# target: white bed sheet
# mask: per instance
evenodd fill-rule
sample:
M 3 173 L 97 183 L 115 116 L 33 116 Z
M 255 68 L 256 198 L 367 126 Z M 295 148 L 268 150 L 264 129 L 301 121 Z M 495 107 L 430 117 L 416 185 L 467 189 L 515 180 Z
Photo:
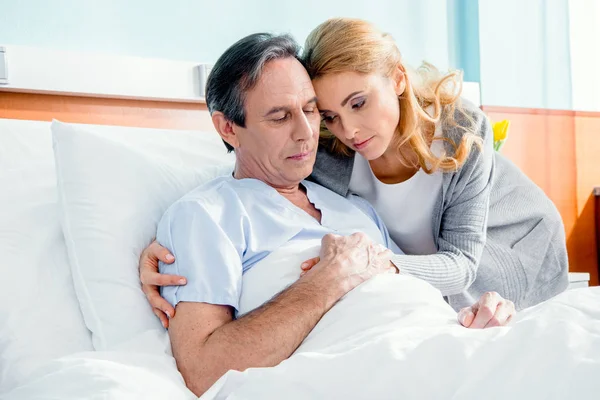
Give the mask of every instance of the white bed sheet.
M 244 372 L 230 371 L 201 399 L 279 399 L 284 392 L 286 400 L 318 398 L 323 399 L 396 399 L 401 398 L 452 399 L 506 398 L 517 399 L 597 399 L 600 384 L 600 287 L 568 291 L 547 302 L 519 313 L 511 326 L 481 330 L 470 330 L 459 325 L 455 313 L 437 290 L 425 282 L 409 276 L 383 275 L 369 281 L 350 292 L 323 317 L 292 357 L 273 368 L 250 369 Z M 306 242 L 301 246 L 283 247 L 266 258 L 244 275 L 243 286 L 253 288 L 248 298 L 242 297 L 240 308 L 247 310 L 263 302 L 292 282 L 298 275 L 298 264 L 318 252 L 319 243 Z
M 484 330 L 469 330 L 458 325 L 455 312 L 442 300 L 438 291 L 426 283 L 407 276 L 383 275 L 360 286 L 345 297 L 323 318 L 292 357 L 273 368 L 255 368 L 243 372 L 229 371 L 200 399 L 396 399 L 400 398 L 439 399 L 596 399 L 599 388 L 600 357 L 600 288 L 579 289 L 566 292 L 545 303 L 521 312 L 511 326 Z M 171 357 L 138 353 L 94 352 L 70 356 L 50 363 L 27 384 L 0 398 L 4 400 L 50 398 L 67 399 L 193 399 L 193 394 L 186 389 Z M 273 253 L 244 276 L 244 286 L 260 281 L 267 288 L 264 292 L 256 291 L 245 302 L 255 304 L 255 297 L 268 297 L 279 283 L 285 284 L 296 274 L 299 260 L 316 251 L 314 242 L 303 248 L 288 247 Z

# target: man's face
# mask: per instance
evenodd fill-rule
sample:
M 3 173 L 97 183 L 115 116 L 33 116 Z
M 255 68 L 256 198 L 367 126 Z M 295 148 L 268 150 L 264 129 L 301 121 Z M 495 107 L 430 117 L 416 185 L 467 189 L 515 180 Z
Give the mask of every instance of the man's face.
M 259 179 L 276 188 L 296 185 L 311 174 L 315 160 L 319 134 L 320 117 L 316 104 L 316 96 L 310 79 L 305 69 L 295 58 L 272 60 L 266 64 L 259 80 L 253 89 L 246 93 L 245 104 L 246 127 L 233 126 L 239 144 L 235 150 L 237 163 L 236 171 L 242 172 L 242 176 Z

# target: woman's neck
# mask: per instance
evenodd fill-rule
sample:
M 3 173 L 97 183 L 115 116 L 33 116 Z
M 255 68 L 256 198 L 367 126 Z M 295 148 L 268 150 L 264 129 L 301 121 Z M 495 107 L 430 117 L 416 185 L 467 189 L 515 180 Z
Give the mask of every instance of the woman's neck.
M 420 168 L 419 161 L 417 155 L 409 143 L 405 142 L 400 148 L 390 144 L 382 156 L 374 160 L 369 161 L 370 166 L 373 173 L 377 179 L 386 184 L 392 184 L 401 183 L 408 180 L 414 176 Z M 431 146 L 435 132 L 435 125 L 429 125 L 424 128 L 425 139 L 428 146 Z
M 393 151 L 387 151 L 380 157 L 374 160 L 369 161 L 370 167 L 376 178 L 383 183 L 388 184 L 396 184 L 406 181 L 415 175 L 419 168 L 414 152 L 409 152 L 409 156 L 415 160 L 405 159 L 397 149 Z

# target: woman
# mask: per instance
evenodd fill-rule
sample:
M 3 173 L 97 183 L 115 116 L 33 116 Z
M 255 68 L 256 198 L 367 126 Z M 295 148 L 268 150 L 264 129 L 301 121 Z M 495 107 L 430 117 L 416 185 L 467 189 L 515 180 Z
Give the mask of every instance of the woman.
M 469 306 L 490 289 L 515 303 L 517 310 L 533 305 L 564 291 L 568 283 L 566 246 L 562 221 L 555 207 L 545 194 L 511 163 L 493 151 L 491 130 L 488 120 L 478 108 L 460 101 L 461 76 L 455 72 L 444 76 L 427 63 L 414 73 L 408 71 L 392 38 L 380 32 L 367 22 L 353 19 L 331 19 L 320 25 L 308 37 L 302 58 L 313 81 L 323 122 L 323 140 L 312 176 L 313 180 L 344 196 L 355 192 L 370 201 L 384 220 L 393 239 L 407 254 L 394 256 L 393 261 L 400 271 L 424 279 L 440 290 L 455 309 Z M 170 278 L 157 276 L 156 267 L 158 259 L 168 262 L 166 249 L 154 244 L 143 253 L 140 263 L 144 289 L 156 311 L 164 305 L 154 285 L 178 284 Z M 315 260 L 310 260 L 303 268 L 308 270 Z
M 453 73 L 443 76 L 432 66 L 425 64 L 414 75 L 407 72 L 393 39 L 364 21 L 348 19 L 332 19 L 320 25 L 307 38 L 303 58 L 318 98 L 318 106 L 323 118 L 325 140 L 313 172 L 314 180 L 343 195 L 353 191 L 370 201 L 384 220 L 395 242 L 409 255 L 396 257 L 393 262 L 404 272 L 420 277 L 440 289 L 455 309 L 471 304 L 486 290 L 494 290 L 513 302 L 520 309 L 536 304 L 565 290 L 568 284 L 568 266 L 563 223 L 556 208 L 543 192 L 509 161 L 492 150 L 493 136 L 487 119 L 479 109 L 460 102 L 458 90 L 462 83 L 460 75 Z

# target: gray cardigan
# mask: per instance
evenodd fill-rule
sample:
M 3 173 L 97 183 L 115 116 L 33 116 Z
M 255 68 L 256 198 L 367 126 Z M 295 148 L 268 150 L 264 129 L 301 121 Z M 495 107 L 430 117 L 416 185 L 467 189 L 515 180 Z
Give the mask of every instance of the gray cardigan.
M 485 291 L 495 291 L 514 302 L 517 309 L 529 307 L 564 291 L 568 285 L 568 266 L 564 228 L 557 209 L 547 196 L 510 161 L 493 150 L 493 134 L 489 121 L 478 108 L 463 100 L 463 108 L 473 119 L 484 142 L 484 152 L 474 148 L 464 165 L 456 172 L 443 173 L 442 189 L 432 216 L 433 235 L 439 252 L 429 255 L 395 255 L 393 261 L 402 271 L 425 280 L 438 288 L 455 310 L 473 304 Z M 328 152 L 327 146 L 320 146 L 315 166 L 310 179 L 343 196 L 347 195 L 355 156 L 342 156 Z M 458 126 L 443 126 L 443 135 L 460 144 L 463 132 Z M 455 120 L 459 126 L 469 124 L 461 113 L 455 113 Z M 453 147 L 446 142 L 447 154 L 453 154 Z

